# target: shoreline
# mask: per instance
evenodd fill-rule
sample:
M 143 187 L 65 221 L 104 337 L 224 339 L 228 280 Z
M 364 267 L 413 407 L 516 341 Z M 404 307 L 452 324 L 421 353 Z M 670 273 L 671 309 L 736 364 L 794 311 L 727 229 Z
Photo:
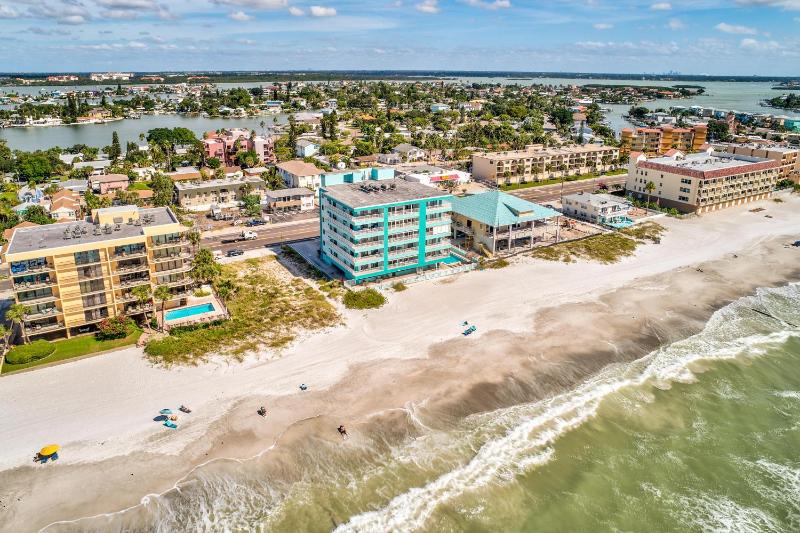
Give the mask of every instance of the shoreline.
M 82 435 L 87 454 L 82 456 L 75 445 L 66 446 L 61 460 L 51 468 L 33 467 L 5 459 L 0 477 L 3 502 L 23 501 L 6 509 L 12 524 L 41 527 L 64 517 L 75 518 L 136 506 L 146 494 L 163 493 L 209 461 L 240 463 L 268 454 L 267 463 L 292 464 L 293 452 L 318 442 L 333 443 L 339 438 L 331 429 L 344 422 L 353 435 L 353 443 L 367 441 L 374 430 L 410 417 L 409 402 L 422 402 L 450 420 L 512 404 L 520 399 L 505 389 L 510 381 L 525 398 L 541 398 L 570 388 L 612 362 L 632 361 L 659 346 L 699 331 L 714 311 L 757 287 L 781 285 L 800 278 L 796 250 L 784 249 L 780 235 L 791 235 L 800 220 L 800 198 L 788 198 L 784 203 L 762 202 L 775 219 L 736 208 L 689 221 L 667 220 L 669 228 L 660 245 L 642 246 L 636 256 L 613 265 L 553 264 L 525 259 L 499 272 L 476 272 L 393 295 L 385 308 L 369 314 L 350 313 L 348 326 L 311 337 L 287 350 L 282 358 L 234 364 L 218 363 L 199 368 L 143 372 L 151 379 L 158 375 L 168 387 L 170 374 L 188 390 L 206 386 L 222 402 L 203 420 L 187 423 L 177 434 L 154 430 L 124 434 L 118 437 L 146 451 L 119 453 L 122 448 L 100 448 L 114 439 L 90 445 L 99 436 L 75 423 L 66 429 Z M 135 351 L 112 356 L 96 377 L 141 370 Z M 80 374 L 82 369 L 54 368 L 29 374 L 42 387 Z M 464 340 L 457 333 L 462 314 L 479 327 L 478 335 Z M 57 498 L 77 485 L 94 487 L 93 494 L 79 495 L 69 504 Z M 9 452 L 19 459 L 25 444 L 16 441 L 36 433 L 31 426 L 15 435 Z M 413 437 L 407 428 L 386 434 L 387 443 Z M 235 377 L 237 393 L 226 394 L 218 385 Z M 260 403 L 270 406 L 266 422 L 253 413 Z M 312 389 L 301 396 L 294 387 L 301 382 L 310 382 Z M 199 414 L 210 404 L 186 402 Z M 8 437 L 7 418 L 0 425 L 0 436 Z M 127 362 L 130 368 L 114 368 L 115 358 Z M 12 406 L 35 416 L 37 408 Z M 93 387 L 90 379 L 83 394 L 90 397 Z M 138 417 L 150 411 L 134 404 Z M 314 352 L 328 346 L 328 358 Z M 64 417 L 75 417 L 79 411 L 66 410 Z M 702 264 L 702 274 L 690 266 Z M 405 318 L 413 308 L 415 320 Z M 355 338 L 365 346 L 351 346 Z M 743 280 L 733 287 L 729 279 Z M 103 491 L 103 502 L 94 498 Z

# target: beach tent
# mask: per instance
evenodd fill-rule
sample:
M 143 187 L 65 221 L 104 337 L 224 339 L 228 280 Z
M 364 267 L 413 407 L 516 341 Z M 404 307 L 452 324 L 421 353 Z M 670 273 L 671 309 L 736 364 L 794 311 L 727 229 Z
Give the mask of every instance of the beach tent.
M 60 446 L 56 444 L 52 444 L 44 447 L 40 450 L 39 454 L 44 457 L 48 457 L 54 454 L 60 450 Z

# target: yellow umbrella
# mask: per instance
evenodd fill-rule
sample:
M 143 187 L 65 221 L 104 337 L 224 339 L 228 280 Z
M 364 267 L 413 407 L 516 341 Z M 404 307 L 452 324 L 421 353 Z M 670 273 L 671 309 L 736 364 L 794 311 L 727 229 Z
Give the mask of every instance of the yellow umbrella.
M 44 447 L 39 451 L 40 455 L 45 456 L 49 456 L 54 454 L 58 451 L 60 450 L 60 446 L 56 444 L 52 444 Z

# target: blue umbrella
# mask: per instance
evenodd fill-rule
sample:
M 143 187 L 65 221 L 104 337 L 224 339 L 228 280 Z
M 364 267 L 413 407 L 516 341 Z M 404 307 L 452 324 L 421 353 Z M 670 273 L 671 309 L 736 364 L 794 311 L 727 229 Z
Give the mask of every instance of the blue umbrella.
M 160 409 L 160 414 L 167 415 L 172 414 L 172 410 L 168 408 L 166 408 L 161 410 Z

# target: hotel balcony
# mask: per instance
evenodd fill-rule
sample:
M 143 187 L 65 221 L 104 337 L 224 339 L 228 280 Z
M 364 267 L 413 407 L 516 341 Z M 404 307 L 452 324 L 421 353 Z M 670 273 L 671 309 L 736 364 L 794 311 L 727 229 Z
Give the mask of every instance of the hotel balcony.
M 159 285 L 163 285 L 168 287 L 172 287 L 189 285 L 193 283 L 193 279 L 189 277 L 182 277 L 184 278 L 169 281 L 159 282 Z
M 126 288 L 132 287 L 140 285 L 150 284 L 150 277 L 137 278 L 131 280 L 121 281 L 118 285 L 119 287 Z
M 412 224 L 405 224 L 393 226 L 389 226 L 388 230 L 388 234 L 391 235 L 398 233 L 403 233 L 412 230 L 419 230 L 419 224 L 420 223 L 416 222 Z
M 164 242 L 159 242 L 153 241 L 152 245 L 152 249 L 160 249 L 178 246 L 188 243 L 188 238 L 184 237 L 174 239 Z
M 181 251 L 163 255 L 164 256 L 159 256 L 153 255 L 151 260 L 156 263 L 167 261 L 180 259 L 184 259 L 192 257 L 192 253 L 187 249 L 180 250 Z
M 443 212 L 452 212 L 452 204 L 448 202 L 444 202 L 441 206 L 429 207 L 426 209 L 427 214 L 431 214 Z
M 27 299 L 21 299 L 20 300 L 18 296 L 19 303 L 26 305 L 35 305 L 43 303 L 46 303 L 58 300 L 59 298 L 58 296 L 51 294 L 52 295 L 40 296 L 35 298 Z
M 11 275 L 14 276 L 31 273 L 35 273 L 54 272 L 55 268 L 52 264 L 46 263 L 42 265 L 36 265 L 32 266 L 28 265 L 23 265 L 11 266 Z
M 46 280 L 41 280 L 34 282 L 18 282 L 14 284 L 15 291 L 33 290 L 39 288 L 44 288 L 54 286 L 56 285 L 56 281 L 51 278 Z
M 25 320 L 26 322 L 38 320 L 63 314 L 57 307 L 53 306 L 44 310 L 39 311 L 35 313 L 25 314 Z
M 111 256 L 112 261 L 118 261 L 128 259 L 133 259 L 141 257 L 145 257 L 147 254 L 147 250 L 148 249 L 144 248 L 139 251 L 129 252 L 123 252 L 115 254 Z
M 175 274 L 179 273 L 188 272 L 193 269 L 191 263 L 186 262 L 182 262 L 182 264 L 169 268 L 158 270 L 153 274 L 156 276 L 161 276 L 169 274 Z
M 146 262 L 144 263 L 117 268 L 113 273 L 117 275 L 149 270 L 149 266 Z
M 419 218 L 420 211 L 416 209 L 414 210 L 399 211 L 397 212 L 389 214 L 388 219 L 391 221 L 404 220 L 408 219 Z
M 57 323 L 42 325 L 37 324 L 29 327 L 26 330 L 27 335 L 30 337 L 55 331 L 66 328 L 65 324 L 58 322 Z
M 418 256 L 419 254 L 419 247 L 414 247 L 412 248 L 404 249 L 402 250 L 390 251 L 388 255 L 389 260 L 399 259 Z

